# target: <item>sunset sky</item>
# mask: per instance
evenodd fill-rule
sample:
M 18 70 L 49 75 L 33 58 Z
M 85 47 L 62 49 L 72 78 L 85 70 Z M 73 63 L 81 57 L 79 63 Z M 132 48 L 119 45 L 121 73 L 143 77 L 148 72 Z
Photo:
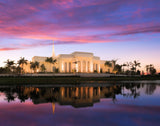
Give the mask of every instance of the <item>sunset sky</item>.
M 51 56 L 53 40 L 55 41 L 55 51 L 56 55 L 64 53 L 71 53 L 75 51 L 93 52 L 95 55 L 107 60 L 118 59 L 118 63 L 121 64 L 128 61 L 139 60 L 142 64 L 140 69 L 144 69 L 144 66 L 148 64 L 154 64 L 154 65 L 160 73 L 160 0 L 0 0 L 0 66 L 4 66 L 4 61 L 8 59 L 14 60 L 16 61 L 20 57 L 24 57 L 30 60 L 34 56 Z

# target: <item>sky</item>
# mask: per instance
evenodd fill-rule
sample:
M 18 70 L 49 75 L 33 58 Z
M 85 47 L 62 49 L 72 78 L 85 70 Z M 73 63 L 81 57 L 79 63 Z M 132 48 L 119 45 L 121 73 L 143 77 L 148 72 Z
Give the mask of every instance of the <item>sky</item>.
M 8 59 L 17 61 L 20 57 L 24 57 L 29 60 L 34 56 L 51 56 L 52 52 L 53 39 L 55 43 L 55 51 L 56 55 L 61 54 L 71 53 L 75 51 L 93 52 L 97 56 L 101 57 L 101 59 L 106 60 L 118 59 L 117 63 L 121 64 L 135 60 L 139 60 L 141 63 L 141 70 L 145 69 L 145 65 L 149 64 L 153 64 L 160 73 L 160 15 L 160 0 L 89 0 L 20 0 L 0 0 L 0 66 L 5 66 L 4 62 Z

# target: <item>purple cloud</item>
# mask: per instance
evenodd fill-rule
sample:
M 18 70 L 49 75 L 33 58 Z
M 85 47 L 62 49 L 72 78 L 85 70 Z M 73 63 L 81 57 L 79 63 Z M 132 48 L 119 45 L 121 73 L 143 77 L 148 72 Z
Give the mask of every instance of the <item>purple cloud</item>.
M 136 0 L 132 1 L 124 0 L 119 1 L 115 0 L 89 0 L 85 1 L 79 0 L 40 0 L 36 1 L 30 0 L 24 0 L 20 1 L 16 0 L 8 0 L 4 1 L 0 1 L 0 37 L 6 38 L 10 37 L 18 39 L 32 39 L 55 40 L 61 44 L 63 43 L 67 44 L 72 43 L 76 43 L 111 42 L 115 42 L 124 41 L 124 39 L 118 36 L 124 36 L 128 40 L 134 39 L 126 37 L 128 35 L 132 35 L 135 39 L 137 34 L 156 33 L 160 32 L 159 25 L 160 27 L 160 18 L 159 16 L 160 10 L 159 6 L 160 2 L 159 0 Z M 39 42 L 37 40 L 37 47 Z M 27 44 L 26 42 L 21 44 Z M 23 48 L 22 46 L 17 48 Z M 7 48 L 3 46 L 2 48 Z

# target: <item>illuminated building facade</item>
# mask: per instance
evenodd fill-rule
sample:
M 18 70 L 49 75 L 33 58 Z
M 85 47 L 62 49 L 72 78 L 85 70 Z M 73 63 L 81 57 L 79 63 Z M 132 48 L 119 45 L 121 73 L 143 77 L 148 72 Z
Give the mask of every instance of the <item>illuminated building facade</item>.
M 47 58 L 48 57 L 43 57 L 35 56 L 32 58 L 32 62 L 36 62 L 35 61 L 39 62 L 39 66 L 40 65 L 44 64 L 46 69 L 46 72 L 56 72 L 56 68 L 60 73 L 71 73 L 75 72 L 82 73 L 103 73 L 107 72 L 114 73 L 114 69 L 113 71 L 115 65 L 113 61 L 111 67 L 109 67 L 105 65 L 105 61 L 99 59 L 101 58 L 93 55 L 95 54 L 91 53 L 85 52 L 74 52 L 70 54 L 61 54 L 57 56 L 55 56 L 54 47 L 54 43 L 53 45 L 52 59 L 56 59 L 56 63 L 54 64 L 49 63 L 45 61 Z M 32 73 L 33 71 L 34 70 L 30 69 L 30 64 L 29 62 L 26 66 L 25 64 L 23 70 L 24 68 L 25 73 Z M 37 72 L 40 72 L 40 69 L 37 69 Z

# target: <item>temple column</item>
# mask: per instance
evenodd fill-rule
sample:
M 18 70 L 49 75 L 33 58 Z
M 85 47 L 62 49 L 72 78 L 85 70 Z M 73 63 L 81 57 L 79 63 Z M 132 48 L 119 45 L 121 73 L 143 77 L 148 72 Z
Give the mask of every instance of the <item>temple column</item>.
M 93 72 L 93 62 L 91 60 L 90 65 L 90 72 Z
M 86 74 L 88 71 L 88 61 L 86 61 Z
M 69 71 L 69 62 L 67 62 L 67 74 Z
M 81 62 L 81 72 L 83 72 L 83 62 L 81 60 L 80 64 Z
M 61 67 L 62 65 L 62 72 L 64 72 L 64 66 L 63 61 Z

